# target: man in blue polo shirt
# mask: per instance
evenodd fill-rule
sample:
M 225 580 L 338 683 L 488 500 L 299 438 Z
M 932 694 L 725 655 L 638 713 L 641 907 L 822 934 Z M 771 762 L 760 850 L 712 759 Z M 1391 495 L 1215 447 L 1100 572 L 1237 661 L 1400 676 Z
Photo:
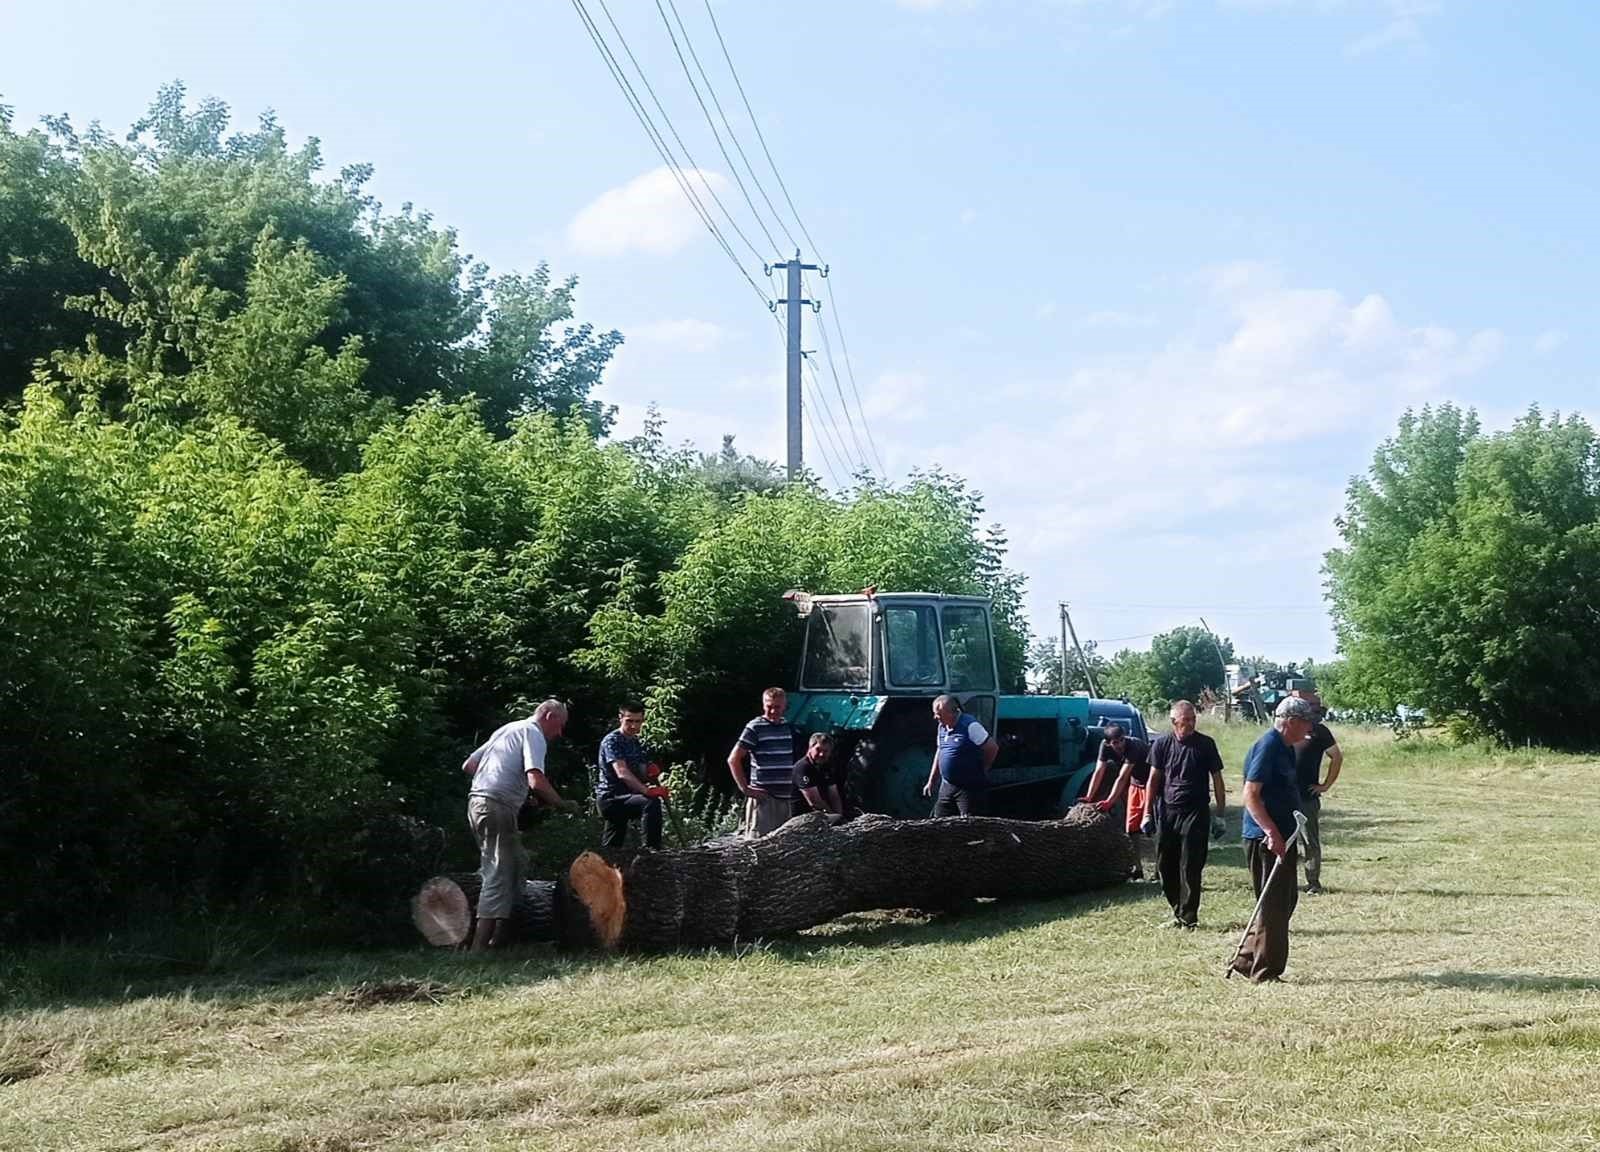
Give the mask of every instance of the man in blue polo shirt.
M 1273 726 L 1255 742 L 1245 760 L 1243 835 L 1253 891 L 1261 904 L 1259 914 L 1231 967 L 1258 983 L 1278 980 L 1287 965 L 1289 946 L 1289 923 L 1297 902 L 1297 848 L 1287 842 L 1295 827 L 1294 815 L 1300 800 L 1294 746 L 1306 738 L 1317 720 L 1317 709 L 1307 700 L 1288 696 L 1277 705 Z
M 923 795 L 931 798 L 937 785 L 937 798 L 932 813 L 933 817 L 982 815 L 988 787 L 988 773 L 998 753 L 998 744 L 976 718 L 962 711 L 956 696 L 945 694 L 935 698 L 932 708 L 938 727 L 936 751 Z

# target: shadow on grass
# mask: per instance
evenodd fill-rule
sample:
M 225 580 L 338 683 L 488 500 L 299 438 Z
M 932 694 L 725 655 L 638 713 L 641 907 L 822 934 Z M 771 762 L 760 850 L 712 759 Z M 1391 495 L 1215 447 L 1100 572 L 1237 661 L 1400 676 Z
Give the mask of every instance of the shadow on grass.
M 1337 888 L 1329 887 L 1328 892 L 1343 895 L 1396 896 L 1421 896 L 1445 899 L 1465 899 L 1481 897 L 1496 898 L 1556 898 L 1567 894 L 1556 892 L 1542 892 L 1526 890 L 1515 890 L 1415 888 L 1351 887 L 1341 886 Z
M 1323 937 L 1327 938 L 1348 937 L 1369 937 L 1380 938 L 1394 936 L 1473 936 L 1478 934 L 1475 930 L 1462 928 L 1392 928 L 1370 927 L 1346 928 L 1301 928 L 1295 925 L 1292 930 L 1293 937 Z M 1242 922 L 1238 927 L 1244 929 Z
M 105 1006 L 144 999 L 182 996 L 234 1007 L 263 1002 L 297 1003 L 329 998 L 346 1006 L 361 1002 L 360 989 L 379 985 L 400 995 L 407 983 L 415 985 L 432 1000 L 629 967 L 650 959 L 626 954 L 564 953 L 547 944 L 525 945 L 487 956 L 420 946 L 413 949 L 293 953 L 262 960 L 258 954 L 207 966 L 182 958 L 73 945 L 0 952 L 0 1014 L 45 1009 Z M 796 960 L 808 959 L 820 947 L 878 948 L 969 941 L 1011 933 L 1118 904 L 1160 899 L 1158 886 L 1129 884 L 1068 897 L 1042 900 L 973 901 L 938 912 L 884 911 L 853 914 L 798 935 L 759 942 L 761 951 Z M 710 950 L 710 954 L 736 958 L 748 945 Z
M 1419 973 L 1329 982 L 1336 983 L 1391 985 L 1399 984 L 1435 988 L 1480 991 L 1505 991 L 1550 993 L 1600 991 L 1600 977 L 1549 976 L 1532 973 L 1502 973 L 1453 970 L 1440 972 Z

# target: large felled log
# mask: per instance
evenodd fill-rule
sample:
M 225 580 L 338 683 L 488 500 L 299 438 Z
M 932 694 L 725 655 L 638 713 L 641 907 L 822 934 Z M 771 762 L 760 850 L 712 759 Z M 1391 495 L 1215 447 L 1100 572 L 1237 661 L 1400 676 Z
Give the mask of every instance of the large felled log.
M 568 872 L 564 921 L 587 920 L 594 942 L 602 947 L 652 951 L 707 947 L 792 933 L 851 912 L 885 908 L 941 909 L 975 897 L 1051 897 L 1124 883 L 1135 860 L 1129 839 L 1107 818 L 1087 805 L 1075 807 L 1062 820 L 1045 822 L 976 818 L 900 821 L 870 814 L 834 827 L 818 814 L 791 821 L 764 838 L 671 851 L 579 856 Z
M 481 881 L 476 872 L 434 877 L 427 881 L 412 900 L 412 922 L 431 944 L 450 947 L 459 946 L 470 940 Z M 524 882 L 523 890 L 513 907 L 509 922 L 508 941 L 556 941 L 560 935 L 557 919 L 560 900 L 559 884 L 549 881 L 528 880 Z

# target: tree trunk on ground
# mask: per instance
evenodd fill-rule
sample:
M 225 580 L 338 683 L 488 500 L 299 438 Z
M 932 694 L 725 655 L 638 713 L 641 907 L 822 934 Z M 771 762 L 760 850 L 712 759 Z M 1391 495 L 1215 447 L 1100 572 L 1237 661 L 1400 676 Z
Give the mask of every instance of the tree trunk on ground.
M 518 939 L 555 939 L 561 946 L 654 951 L 711 947 L 790 934 L 852 912 L 888 908 L 945 909 L 976 897 L 1045 898 L 1123 884 L 1135 862 L 1130 840 L 1107 818 L 1088 806 L 1075 806 L 1062 820 L 1041 822 L 986 818 L 955 818 L 901 821 L 870 814 L 836 826 L 816 813 L 793 821 L 758 840 L 713 843 L 683 850 L 579 855 L 560 886 L 530 881 L 511 921 Z M 431 879 L 413 903 L 413 919 L 431 942 L 456 945 L 470 936 L 477 876 Z
M 429 943 L 450 947 L 461 946 L 470 940 L 481 882 L 478 873 L 464 873 L 432 878 L 424 884 L 412 901 L 412 921 Z M 527 880 L 509 918 L 509 941 L 554 941 L 561 936 L 556 921 L 559 900 L 559 884 L 549 881 Z

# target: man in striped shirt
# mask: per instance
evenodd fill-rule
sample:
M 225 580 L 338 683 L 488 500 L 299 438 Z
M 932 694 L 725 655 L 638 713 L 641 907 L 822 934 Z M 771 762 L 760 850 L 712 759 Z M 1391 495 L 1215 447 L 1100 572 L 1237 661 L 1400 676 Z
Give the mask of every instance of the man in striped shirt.
M 796 759 L 794 728 L 786 721 L 786 692 L 774 686 L 763 693 L 761 715 L 746 725 L 729 755 L 728 764 L 735 785 L 747 801 L 740 833 L 745 839 L 763 836 L 781 826 L 791 815 L 793 770 Z

